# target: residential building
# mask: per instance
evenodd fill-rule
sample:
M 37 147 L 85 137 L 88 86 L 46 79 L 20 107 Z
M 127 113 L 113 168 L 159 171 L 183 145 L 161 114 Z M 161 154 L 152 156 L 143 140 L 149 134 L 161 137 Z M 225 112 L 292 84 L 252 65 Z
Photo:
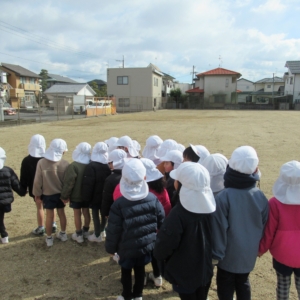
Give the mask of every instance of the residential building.
M 223 107 L 227 103 L 237 103 L 237 79 L 241 77 L 240 73 L 222 68 L 221 67 L 197 74 L 195 80 L 195 87 L 185 92 L 193 96 L 199 97 L 199 101 L 208 104 L 212 107 Z
M 192 84 L 188 83 L 181 83 L 177 81 L 174 81 L 174 87 L 175 89 L 179 88 L 181 90 L 182 94 L 186 94 L 187 91 L 191 89 L 192 89 L 193 85 L 192 87 Z
M 38 106 L 37 100 L 40 93 L 40 87 L 39 82 L 40 76 L 33 72 L 20 66 L 6 63 L 1 63 L 0 69 L 7 73 L 7 82 L 11 87 L 9 90 L 9 101 L 11 102 L 11 106 L 15 108 L 25 107 L 30 108 Z
M 47 89 L 54 85 L 55 84 L 74 84 L 79 83 L 67 77 L 55 74 L 52 74 L 48 73 L 48 77 L 46 81 L 47 81 Z
M 170 96 L 170 93 L 172 89 L 175 89 L 175 84 L 174 80 L 175 78 L 170 75 L 160 71 L 157 67 L 153 65 L 155 68 L 163 74 L 162 81 L 162 97 L 165 97 Z
M 164 75 L 157 67 L 150 63 L 148 67 L 132 68 L 107 68 L 107 94 L 116 98 L 116 108 L 117 112 L 151 110 L 157 108 L 161 108 L 162 84 L 162 79 Z
M 287 61 L 285 65 L 288 69 L 288 73 L 287 71 L 284 75 L 284 77 L 285 86 L 284 91 L 285 95 L 291 95 L 293 99 L 293 103 L 295 103 L 299 104 L 300 102 L 300 61 Z
M 237 80 L 237 90 L 243 92 L 250 92 L 254 91 L 254 83 L 251 81 L 244 78 L 241 78 Z
M 104 86 L 105 86 L 108 84 L 104 81 L 99 79 L 96 79 L 92 80 L 86 83 L 88 83 L 91 87 L 91 85 L 94 81 L 96 83 L 99 90 Z

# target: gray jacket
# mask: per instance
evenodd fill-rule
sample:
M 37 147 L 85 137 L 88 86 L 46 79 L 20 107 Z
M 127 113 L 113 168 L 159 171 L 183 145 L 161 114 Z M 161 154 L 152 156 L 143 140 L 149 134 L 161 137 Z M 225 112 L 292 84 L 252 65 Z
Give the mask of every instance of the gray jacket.
M 247 273 L 252 271 L 255 265 L 260 240 L 263 234 L 264 228 L 268 218 L 268 201 L 263 192 L 256 187 L 246 189 L 227 188 L 220 192 L 216 197 L 216 203 L 217 207 L 212 216 L 213 254 L 213 259 L 219 260 L 218 267 L 226 271 L 234 273 Z

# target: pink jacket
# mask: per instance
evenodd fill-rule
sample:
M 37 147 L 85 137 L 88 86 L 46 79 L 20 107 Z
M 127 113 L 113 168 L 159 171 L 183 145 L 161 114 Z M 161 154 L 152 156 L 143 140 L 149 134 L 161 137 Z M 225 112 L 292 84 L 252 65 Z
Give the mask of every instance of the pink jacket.
M 171 209 L 171 205 L 169 197 L 167 192 L 165 188 L 162 193 L 158 193 L 151 189 L 148 190 L 155 195 L 163 206 L 165 212 L 165 216 L 167 216 L 169 213 Z M 120 191 L 120 184 L 118 184 L 115 189 L 113 195 L 113 197 L 114 201 L 121 197 L 122 195 Z
M 300 268 L 300 205 L 293 205 L 283 204 L 274 197 L 269 200 L 269 217 L 267 222 L 262 240 L 260 241 L 259 252 L 263 254 L 269 250 L 273 257 L 279 262 L 287 266 L 294 268 Z

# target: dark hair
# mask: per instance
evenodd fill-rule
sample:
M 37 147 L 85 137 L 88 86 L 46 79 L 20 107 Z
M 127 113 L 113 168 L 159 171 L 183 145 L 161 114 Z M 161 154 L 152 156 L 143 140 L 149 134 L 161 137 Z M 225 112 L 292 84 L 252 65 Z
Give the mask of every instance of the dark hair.
M 161 193 L 164 189 L 166 185 L 166 183 L 164 177 L 163 177 L 161 178 L 160 178 L 156 180 L 149 182 L 148 183 L 149 188 L 152 189 L 158 193 Z
M 190 146 L 186 148 L 183 153 L 183 158 L 193 162 L 198 162 L 200 158 L 193 150 L 191 146 Z

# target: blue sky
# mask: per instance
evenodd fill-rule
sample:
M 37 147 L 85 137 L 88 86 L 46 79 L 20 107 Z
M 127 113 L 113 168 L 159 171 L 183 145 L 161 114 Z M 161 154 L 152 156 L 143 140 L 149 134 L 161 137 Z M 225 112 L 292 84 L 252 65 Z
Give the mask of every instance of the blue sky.
M 51 73 L 67 76 L 79 82 L 85 82 L 95 78 L 106 80 L 106 67 L 119 67 L 122 63 L 118 61 L 125 57 L 125 67 L 145 67 L 150 63 L 157 65 L 162 71 L 171 75 L 181 82 L 191 82 L 192 78 L 191 72 L 194 64 L 197 74 L 220 66 L 241 73 L 243 78 L 254 81 L 267 77 L 280 76 L 287 70 L 284 66 L 287 60 L 300 60 L 300 32 L 299 28 L 300 0 L 294 0 L 184 0 L 142 0 L 86 0 L 38 1 L 2 0 L 0 14 L 0 61 L 20 65 L 33 71 L 39 73 L 41 69 L 46 69 Z

